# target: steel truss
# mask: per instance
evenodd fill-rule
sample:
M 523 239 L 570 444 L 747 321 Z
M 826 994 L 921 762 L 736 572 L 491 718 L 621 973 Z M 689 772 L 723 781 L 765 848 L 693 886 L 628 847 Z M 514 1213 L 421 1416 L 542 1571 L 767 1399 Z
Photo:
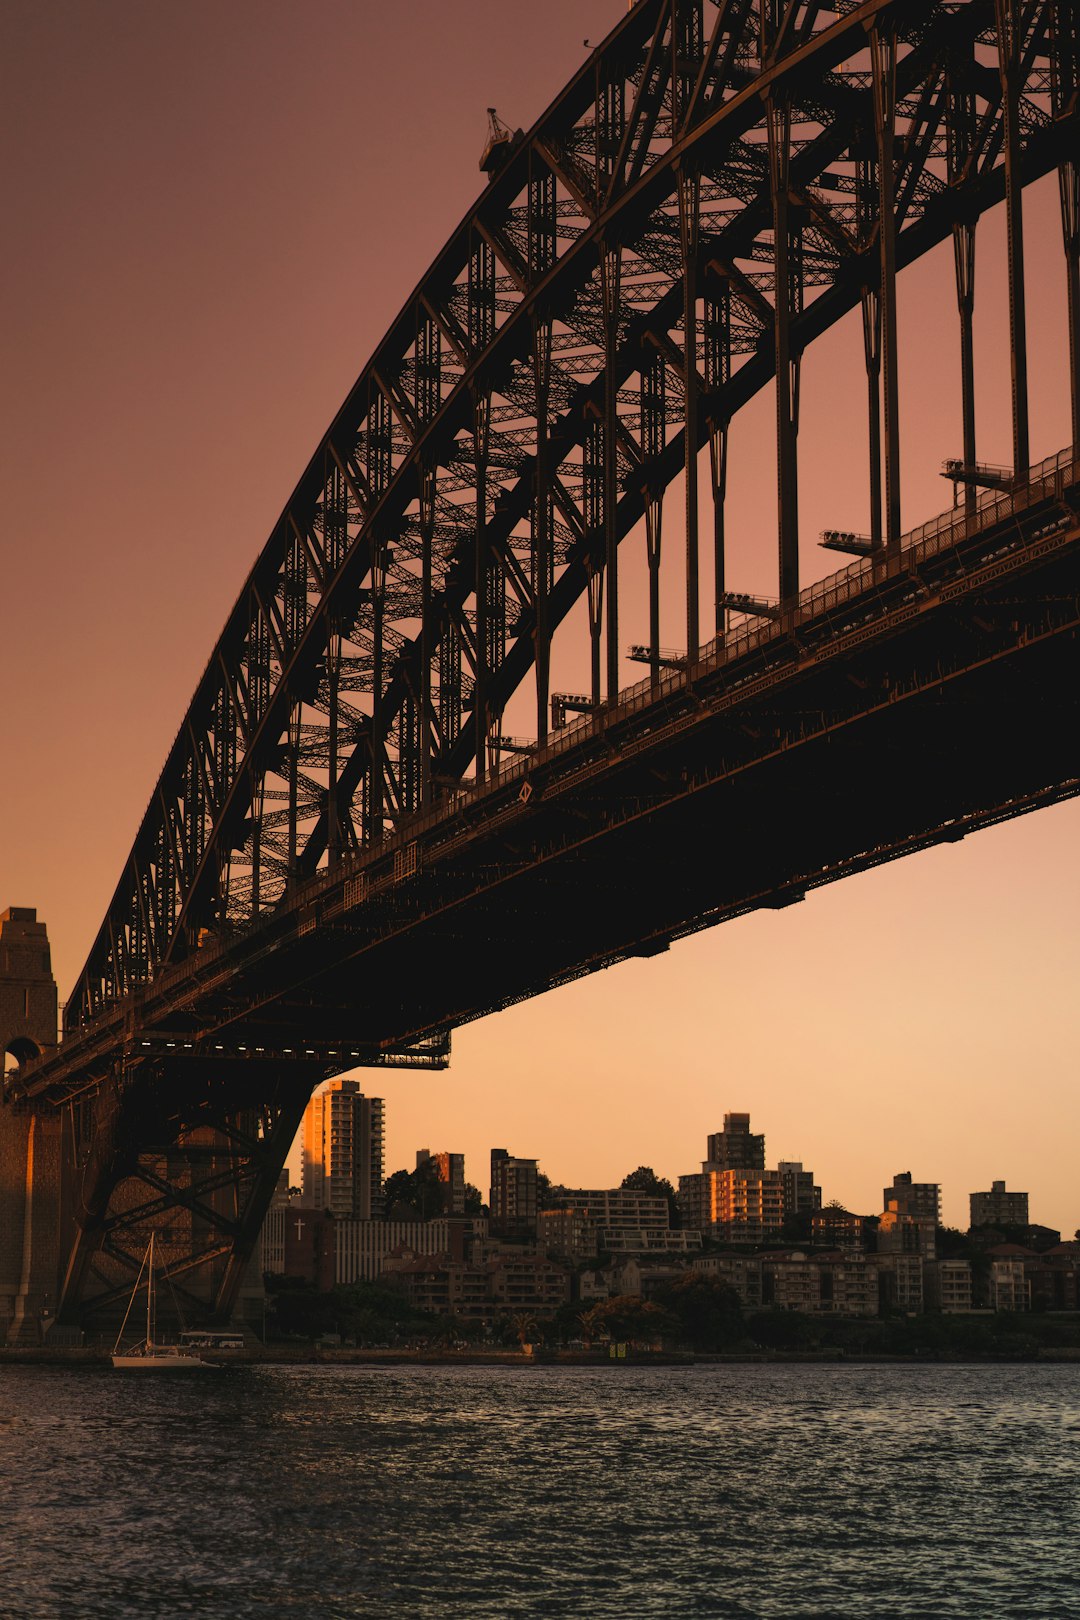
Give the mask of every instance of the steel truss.
M 976 221 L 1002 198 L 1008 215 L 1015 468 L 1022 475 L 1028 455 L 1021 186 L 1057 166 L 1062 182 L 1075 419 L 1077 374 L 1077 13 L 1068 0 L 908 0 L 904 5 L 728 0 L 640 0 L 527 135 L 495 132 L 486 191 L 433 264 L 356 383 L 297 485 L 232 611 L 173 747 L 65 1017 L 69 1030 L 88 1024 L 209 941 L 228 941 L 268 918 L 311 876 L 371 847 L 469 781 L 486 781 L 518 743 L 503 736 L 503 712 L 523 682 L 535 687 L 536 743 L 549 735 L 551 638 L 575 602 L 586 599 L 592 644 L 591 708 L 600 713 L 618 697 L 621 541 L 644 517 L 651 596 L 647 659 L 655 685 L 670 659 L 658 646 L 664 490 L 683 475 L 687 660 L 743 605 L 728 589 L 723 508 L 731 422 L 748 399 L 777 377 L 778 604 L 797 593 L 799 363 L 808 344 L 855 304 L 863 307 L 869 409 L 870 549 L 896 550 L 901 530 L 895 278 L 899 268 L 952 235 L 963 340 L 964 466 L 976 467 L 971 334 Z M 712 608 L 703 626 L 697 455 L 709 446 Z

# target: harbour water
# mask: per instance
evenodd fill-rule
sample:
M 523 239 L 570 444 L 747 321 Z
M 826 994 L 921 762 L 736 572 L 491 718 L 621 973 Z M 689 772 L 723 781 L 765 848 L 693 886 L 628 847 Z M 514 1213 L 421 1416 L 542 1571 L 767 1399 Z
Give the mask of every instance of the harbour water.
M 0 1367 L 0 1609 L 7 1620 L 108 1620 L 195 1615 L 221 1620 L 372 1616 L 771 1617 L 847 1616 L 1080 1617 L 1080 1367 L 1065 1365 L 780 1365 L 671 1367 L 246 1367 L 190 1378 L 128 1378 L 104 1368 Z

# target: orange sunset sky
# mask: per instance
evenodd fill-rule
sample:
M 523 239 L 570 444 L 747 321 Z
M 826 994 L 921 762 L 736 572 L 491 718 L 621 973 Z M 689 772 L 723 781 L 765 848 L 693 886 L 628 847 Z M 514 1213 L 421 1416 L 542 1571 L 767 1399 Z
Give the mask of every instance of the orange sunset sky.
M 621 0 L 461 0 L 455 5 L 273 0 L 5 0 L 0 8 L 3 372 L 2 703 L 0 707 L 0 905 L 34 905 L 48 925 L 62 997 L 76 980 L 187 702 L 232 602 L 318 439 L 391 319 L 479 190 L 487 105 L 527 129 L 622 13 Z M 1072 802 L 826 888 L 794 908 L 750 916 L 460 1030 L 447 1074 L 364 1073 L 365 1086 L 388 1100 L 388 1170 L 412 1163 L 416 1147 L 465 1151 L 467 1176 L 486 1192 L 490 1146 L 537 1158 L 555 1181 L 606 1186 L 643 1161 L 673 1179 L 697 1167 L 726 1110 L 749 1110 L 770 1156 L 803 1159 L 830 1198 L 873 1212 L 895 1170 L 943 1183 L 945 1220 L 967 1226 L 967 1193 L 1000 1178 L 1032 1195 L 1031 1218 L 1072 1232 L 1079 1225 L 1077 806 Z M 905 528 L 950 504 L 940 462 L 960 451 L 958 344 L 949 246 L 901 275 L 902 411 Z M 866 528 L 864 389 L 859 325 L 849 317 L 805 358 L 800 456 L 804 583 L 836 565 L 815 543 L 821 528 Z M 1034 460 L 1060 449 L 1069 439 L 1062 246 L 1054 177 L 1025 193 Z M 762 394 L 735 424 L 729 507 L 732 589 L 769 590 L 776 556 L 771 394 Z M 980 457 L 1010 459 L 1002 210 L 979 226 L 976 325 Z M 647 639 L 629 598 L 623 639 Z M 665 543 L 678 552 L 675 496 Z

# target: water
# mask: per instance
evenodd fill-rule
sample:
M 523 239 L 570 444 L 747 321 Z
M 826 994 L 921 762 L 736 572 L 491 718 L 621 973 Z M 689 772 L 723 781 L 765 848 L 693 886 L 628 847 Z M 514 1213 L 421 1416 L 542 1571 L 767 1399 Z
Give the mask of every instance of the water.
M 325 1617 L 725 1617 L 853 1616 L 1080 1617 L 1080 1368 L 1053 1365 L 621 1367 L 241 1367 L 203 1378 L 126 1378 L 105 1368 L 10 1367 L 0 1370 L 0 1613 L 8 1620 L 205 1616 L 220 1620 Z

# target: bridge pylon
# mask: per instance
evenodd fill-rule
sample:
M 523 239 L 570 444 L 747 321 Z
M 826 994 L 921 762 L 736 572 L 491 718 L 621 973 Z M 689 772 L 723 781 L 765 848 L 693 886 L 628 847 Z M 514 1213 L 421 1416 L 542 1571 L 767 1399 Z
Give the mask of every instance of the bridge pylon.
M 0 1338 L 9 1343 L 41 1341 L 55 1311 L 63 1218 L 63 1115 L 57 1112 L 42 1113 L 10 1104 L 6 1092 L 0 1107 Z M 56 1047 L 57 997 L 46 925 L 38 920 L 35 908 L 11 907 L 0 913 L 0 1048 L 3 1052 L 6 1072 Z

